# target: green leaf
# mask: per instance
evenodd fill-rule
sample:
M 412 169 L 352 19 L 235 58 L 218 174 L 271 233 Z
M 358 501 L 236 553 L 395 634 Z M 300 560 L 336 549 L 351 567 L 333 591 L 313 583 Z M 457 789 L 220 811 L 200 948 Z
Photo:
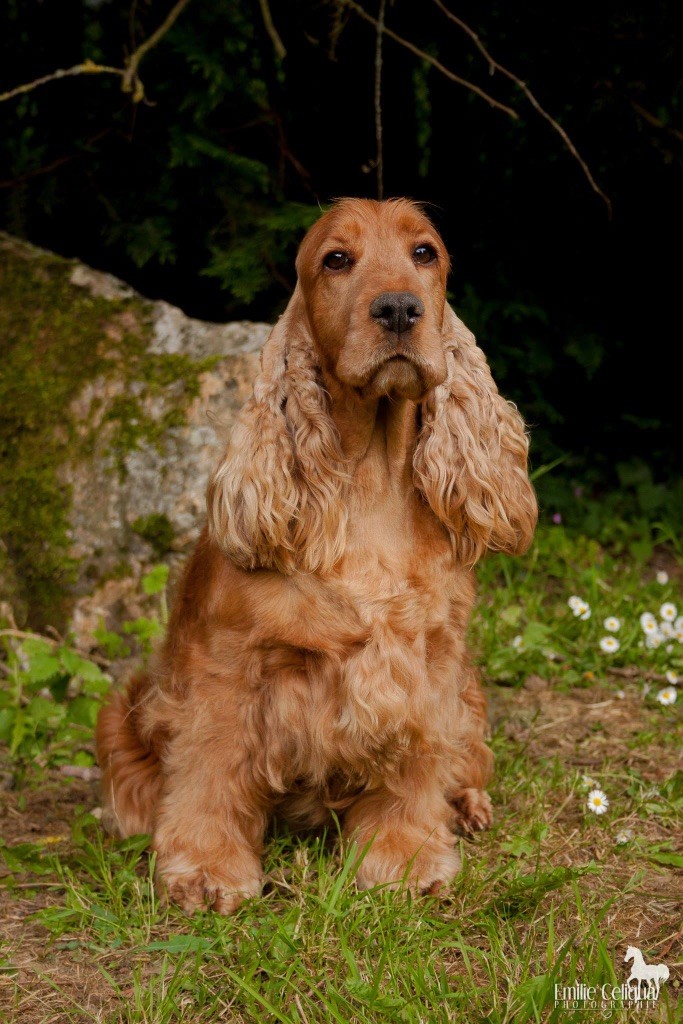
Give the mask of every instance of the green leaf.
M 26 716 L 22 708 L 17 709 L 13 724 L 10 743 L 10 753 L 15 756 L 26 734 Z
M 683 855 L 658 851 L 659 852 L 654 852 L 648 853 L 648 859 L 658 864 L 666 866 L 670 866 L 678 868 L 683 868 Z
M 141 948 L 145 951 L 165 951 L 174 953 L 193 952 L 206 950 L 210 948 L 214 945 L 216 940 L 208 937 L 195 935 L 177 934 L 166 940 L 160 940 L 152 942 Z
M 38 695 L 31 699 L 25 708 L 24 712 L 28 720 L 35 723 L 56 727 L 66 714 L 66 710 L 64 706 L 48 698 Z
M 8 743 L 12 734 L 13 725 L 16 712 L 15 708 L 4 708 L 0 710 L 0 742 Z
M 48 681 L 61 673 L 62 667 L 59 659 L 50 653 L 37 653 L 29 657 L 29 666 L 23 674 L 30 683 L 44 683 Z
M 44 875 L 49 873 L 54 869 L 50 859 L 43 856 L 41 847 L 31 843 L 23 843 L 10 846 L 0 842 L 0 857 L 11 871 L 20 873 L 27 872 Z
M 683 796 L 683 770 L 677 770 L 674 775 L 667 779 L 661 787 L 662 795 L 666 796 L 669 800 L 673 801 L 677 800 Z
M 68 709 L 68 720 L 73 723 L 91 727 L 95 726 L 100 705 L 95 699 L 85 696 L 79 696 L 70 702 Z
M 93 634 L 99 646 L 104 652 L 109 659 L 124 658 L 130 655 L 131 650 L 128 644 L 116 633 L 107 630 L 102 622 L 95 630 Z
M 142 578 L 142 587 L 145 593 L 149 595 L 153 595 L 159 593 L 165 589 L 167 583 L 169 572 L 169 567 L 163 563 L 156 566 L 146 575 Z
M 110 686 L 110 680 L 95 663 L 83 657 L 76 652 L 69 648 L 65 648 L 60 651 L 60 659 L 65 669 L 72 678 L 77 677 L 83 681 L 83 692 L 90 694 L 99 694 L 106 693 Z
M 500 618 L 509 625 L 514 626 L 520 621 L 522 614 L 522 607 L 519 605 L 513 605 L 504 609 L 500 614 Z
M 529 839 L 519 836 L 512 839 L 501 844 L 501 849 L 514 857 L 520 857 L 530 855 L 535 852 L 536 847 Z

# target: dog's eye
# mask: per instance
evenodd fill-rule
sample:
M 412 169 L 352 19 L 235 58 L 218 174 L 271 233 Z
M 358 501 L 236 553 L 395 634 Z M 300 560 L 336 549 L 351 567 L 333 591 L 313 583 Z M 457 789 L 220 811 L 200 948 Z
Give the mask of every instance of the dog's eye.
M 351 259 L 347 252 L 341 251 L 334 251 L 327 254 L 323 259 L 323 263 L 326 268 L 334 271 L 343 270 L 351 264 Z
M 426 265 L 433 263 L 438 258 L 435 250 L 430 244 L 424 244 L 415 248 L 413 252 L 413 259 L 417 264 Z

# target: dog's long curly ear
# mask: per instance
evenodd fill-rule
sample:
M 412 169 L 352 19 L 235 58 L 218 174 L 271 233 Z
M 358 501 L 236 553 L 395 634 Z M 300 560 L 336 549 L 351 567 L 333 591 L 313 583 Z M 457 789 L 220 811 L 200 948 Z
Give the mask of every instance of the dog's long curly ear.
M 320 383 L 318 362 L 298 286 L 285 312 L 271 333 L 262 352 L 262 370 L 254 385 L 254 394 L 239 413 L 227 448 L 210 481 L 207 493 L 209 531 L 232 561 L 244 568 L 270 567 L 286 573 L 328 571 L 342 554 L 345 534 L 345 504 L 340 496 L 346 481 L 337 432 L 328 411 L 328 398 Z
M 447 305 L 444 320 L 444 339 L 447 351 L 448 379 L 430 394 L 423 404 L 423 423 L 414 458 L 414 480 L 434 512 L 450 531 L 460 559 L 467 564 L 474 564 L 487 549 L 522 554 L 531 543 L 537 518 L 537 503 L 527 470 L 528 440 L 523 421 L 515 407 L 500 396 L 483 353 L 476 344 L 474 336 Z

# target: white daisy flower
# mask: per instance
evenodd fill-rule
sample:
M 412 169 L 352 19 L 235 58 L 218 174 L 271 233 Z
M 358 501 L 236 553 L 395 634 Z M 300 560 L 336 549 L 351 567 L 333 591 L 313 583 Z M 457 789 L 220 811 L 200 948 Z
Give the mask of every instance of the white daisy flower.
M 591 610 L 589 604 L 585 601 L 578 597 L 574 596 L 569 599 L 568 603 L 574 615 L 585 621 L 591 617 Z
M 665 649 L 667 653 L 672 653 L 673 649 L 673 645 L 672 644 L 668 644 Z
M 645 612 L 640 617 L 640 625 L 645 633 L 651 633 L 657 630 L 658 628 L 657 620 L 653 614 L 649 612 Z
M 598 815 L 605 814 L 609 805 L 609 801 L 605 793 L 599 789 L 594 789 L 588 794 L 587 805 L 588 809 Z
M 603 624 L 605 629 L 611 632 L 616 632 L 620 629 L 621 623 L 619 619 L 614 616 L 609 616 L 604 620 Z
M 656 578 L 657 582 L 661 585 L 666 585 L 669 581 L 669 577 L 666 571 L 661 570 L 656 573 Z
M 661 645 L 663 638 L 660 632 L 657 629 L 657 631 L 647 636 L 645 642 L 646 647 L 650 649 L 657 649 Z
M 616 693 L 616 697 L 621 700 L 625 699 L 626 695 L 625 691 L 620 689 Z
M 620 645 L 618 640 L 613 636 L 605 636 L 600 641 L 600 647 L 604 653 L 616 653 L 619 649 Z
M 679 628 L 681 629 L 676 629 L 674 633 L 675 638 L 677 639 L 679 643 L 683 643 L 683 627 Z
M 665 638 L 669 639 L 673 637 L 675 633 L 674 629 L 671 623 L 667 621 L 662 621 L 659 627 L 660 634 Z
M 523 651 L 525 648 L 524 638 L 520 635 L 518 635 L 513 638 L 512 643 L 512 647 L 519 651 Z
M 666 679 L 669 684 L 674 685 L 679 682 L 679 677 L 676 672 L 672 670 L 668 670 L 665 675 Z
M 677 613 L 676 606 L 670 602 L 665 602 L 660 609 L 660 618 L 668 622 L 672 622 L 676 619 Z
M 663 705 L 671 705 L 675 703 L 677 696 L 677 691 L 672 685 L 659 691 L 656 696 L 656 700 Z
M 625 845 L 633 839 L 634 835 L 633 830 L 628 828 L 624 828 L 617 833 L 615 837 L 615 843 L 618 845 Z
M 677 617 L 673 625 L 676 631 L 683 630 L 683 615 Z
M 581 780 L 581 782 L 584 787 L 590 789 L 594 789 L 598 787 L 598 783 L 595 779 L 588 775 L 583 774 Z

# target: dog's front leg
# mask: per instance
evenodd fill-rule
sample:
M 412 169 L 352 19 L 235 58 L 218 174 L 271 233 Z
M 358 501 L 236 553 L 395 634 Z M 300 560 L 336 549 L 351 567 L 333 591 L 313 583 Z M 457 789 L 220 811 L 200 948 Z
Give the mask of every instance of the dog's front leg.
M 200 908 L 210 908 L 221 914 L 231 914 L 245 898 L 259 896 L 262 886 L 261 851 L 268 810 L 266 798 L 257 789 L 251 768 L 247 761 L 240 762 L 233 750 L 232 757 L 225 752 L 226 741 L 223 737 L 222 747 L 209 743 L 179 750 L 177 738 L 167 763 L 174 767 L 166 777 L 156 818 L 152 845 L 156 855 L 156 876 L 162 892 L 189 914 Z
M 417 758 L 413 764 L 405 767 L 400 775 L 376 790 L 364 793 L 347 812 L 345 818 L 345 834 L 356 842 L 364 856 L 357 871 L 357 883 L 361 889 L 383 884 L 395 888 L 404 883 L 413 891 L 434 893 L 448 885 L 460 868 L 460 858 L 455 845 L 455 839 L 449 827 L 452 810 L 442 791 L 432 766 Z

